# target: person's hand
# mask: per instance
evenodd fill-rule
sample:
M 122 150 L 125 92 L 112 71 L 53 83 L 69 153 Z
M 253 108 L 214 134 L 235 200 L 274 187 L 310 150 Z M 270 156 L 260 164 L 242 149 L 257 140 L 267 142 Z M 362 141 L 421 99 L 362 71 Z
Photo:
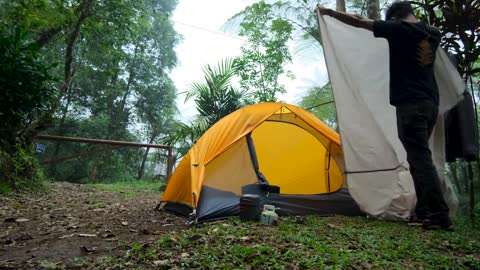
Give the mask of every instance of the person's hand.
M 324 8 L 319 6 L 318 8 L 321 15 L 325 15 L 332 16 L 333 10 L 326 8 Z

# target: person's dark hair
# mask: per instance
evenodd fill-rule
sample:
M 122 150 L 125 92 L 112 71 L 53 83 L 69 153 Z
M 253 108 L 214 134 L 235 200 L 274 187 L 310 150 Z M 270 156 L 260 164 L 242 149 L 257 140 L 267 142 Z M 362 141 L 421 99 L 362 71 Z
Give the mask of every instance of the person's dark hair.
M 390 20 L 394 18 L 398 20 L 406 18 L 409 14 L 415 15 L 414 14 L 413 9 L 409 1 L 397 1 L 390 5 L 386 12 L 386 20 Z

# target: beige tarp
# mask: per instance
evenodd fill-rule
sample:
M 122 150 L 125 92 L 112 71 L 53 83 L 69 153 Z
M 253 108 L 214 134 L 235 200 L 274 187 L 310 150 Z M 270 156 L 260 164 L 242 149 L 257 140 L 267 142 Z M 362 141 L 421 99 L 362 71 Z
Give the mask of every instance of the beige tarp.
M 405 151 L 397 135 L 395 108 L 389 104 L 389 69 L 388 44 L 385 39 L 375 38 L 372 32 L 347 25 L 331 17 L 318 15 L 319 22 L 325 56 L 337 110 L 339 128 L 345 161 L 347 182 L 351 194 L 363 211 L 376 218 L 389 219 L 407 219 L 413 209 L 416 201 L 414 187 L 408 168 Z M 464 88 L 463 81 L 443 50 L 439 50 L 434 68 L 440 95 L 440 114 L 437 125 L 430 141 L 430 145 L 434 158 L 450 208 L 455 211 L 457 202 L 447 178 L 443 176 L 445 160 L 443 122 L 442 114 L 457 103 L 461 99 Z

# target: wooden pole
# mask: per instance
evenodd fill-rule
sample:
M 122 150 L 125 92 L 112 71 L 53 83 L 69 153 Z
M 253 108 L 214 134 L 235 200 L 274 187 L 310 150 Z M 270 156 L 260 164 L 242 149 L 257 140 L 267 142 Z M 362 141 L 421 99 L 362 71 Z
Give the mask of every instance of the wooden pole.
M 37 140 L 56 141 L 62 141 L 84 143 L 104 144 L 111 145 L 119 146 L 140 147 L 149 147 L 156 148 L 167 149 L 168 153 L 167 158 L 167 170 L 166 175 L 167 183 L 172 174 L 173 168 L 173 151 L 172 146 L 159 144 L 154 144 L 131 142 L 121 141 L 98 139 L 85 138 L 75 137 L 70 137 L 47 135 L 38 135 L 34 138 Z
M 84 143 L 90 143 L 103 144 L 123 146 L 142 147 L 147 147 L 167 149 L 167 150 L 172 151 L 172 147 L 167 145 L 157 144 L 139 143 L 135 142 L 117 141 L 113 140 L 95 139 L 75 137 L 54 136 L 52 135 L 38 135 L 34 138 L 38 140 L 57 141 L 64 141 Z

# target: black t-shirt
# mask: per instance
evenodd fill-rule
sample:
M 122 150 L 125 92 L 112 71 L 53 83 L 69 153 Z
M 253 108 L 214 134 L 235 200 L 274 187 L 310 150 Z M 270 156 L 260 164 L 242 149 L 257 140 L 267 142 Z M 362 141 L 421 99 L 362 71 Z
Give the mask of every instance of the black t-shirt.
M 438 89 L 434 75 L 433 66 L 435 59 L 436 51 L 440 42 L 440 32 L 436 29 L 428 26 L 421 22 L 416 23 L 412 23 L 400 21 L 382 21 L 378 20 L 374 22 L 373 29 L 374 36 L 386 38 L 389 44 L 390 66 L 390 104 L 396 106 L 405 103 L 410 103 L 422 99 L 432 100 L 435 104 L 439 103 Z

